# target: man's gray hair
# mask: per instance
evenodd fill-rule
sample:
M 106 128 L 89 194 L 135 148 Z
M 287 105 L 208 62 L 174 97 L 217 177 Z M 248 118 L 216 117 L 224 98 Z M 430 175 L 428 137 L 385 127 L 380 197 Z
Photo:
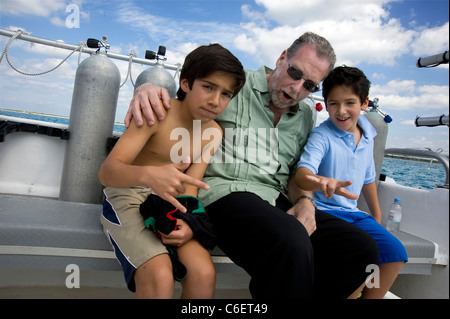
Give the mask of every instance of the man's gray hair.
M 287 50 L 287 54 L 288 58 L 292 57 L 302 46 L 307 44 L 311 46 L 316 49 L 318 57 L 322 57 L 327 58 L 330 62 L 330 67 L 329 72 L 334 69 L 334 66 L 336 62 L 336 56 L 334 50 L 329 41 L 322 37 L 314 33 L 310 32 L 306 32 L 293 42 L 291 46 Z

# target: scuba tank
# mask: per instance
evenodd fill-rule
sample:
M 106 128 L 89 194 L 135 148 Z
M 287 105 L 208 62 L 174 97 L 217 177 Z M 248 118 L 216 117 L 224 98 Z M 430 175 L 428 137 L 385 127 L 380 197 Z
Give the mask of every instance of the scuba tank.
M 381 170 L 388 133 L 388 123 L 392 122 L 392 118 L 387 114 L 380 110 L 378 106 L 379 99 L 374 97 L 373 101 L 369 101 L 369 106 L 363 114 L 377 131 L 377 135 L 374 139 L 374 158 L 376 170 L 376 181 L 378 184 L 378 181 Z
M 158 53 L 151 51 L 147 50 L 146 53 L 145 58 L 151 60 L 156 59 L 157 62 L 154 66 L 147 69 L 140 73 L 140 74 L 136 80 L 135 86 L 135 90 L 143 84 L 147 83 L 151 83 L 167 89 L 169 93 L 170 97 L 175 98 L 177 90 L 177 86 L 174 78 L 163 66 L 164 62 L 167 58 L 165 57 L 166 49 L 164 46 L 159 46 Z
M 319 112 L 323 110 L 323 107 L 321 102 L 319 101 L 323 101 L 323 98 L 311 95 L 309 95 L 309 97 L 302 101 L 305 102 L 310 108 L 312 112 L 313 128 L 317 126 L 317 112 Z
M 377 134 L 374 140 L 374 151 L 373 149 L 376 174 L 375 182 L 378 187 L 379 179 L 382 167 L 382 163 L 384 158 L 385 149 L 388 133 L 388 123 L 392 122 L 392 118 L 386 113 L 380 110 L 378 106 L 379 99 L 374 97 L 373 101 L 369 99 L 369 105 L 367 109 L 362 113 L 369 121 L 376 130 Z M 362 195 L 358 200 L 358 206 L 361 210 L 365 211 L 369 211 L 366 203 Z
M 69 124 L 70 137 L 67 143 L 64 161 L 59 199 L 66 201 L 101 204 L 103 198 L 102 187 L 98 180 L 98 171 L 107 155 L 107 139 L 112 135 L 120 85 L 120 73 L 116 65 L 107 57 L 106 52 L 110 45 L 106 43 L 107 37 L 103 36 L 101 41 L 88 38 L 87 45 L 92 48 L 98 48 L 97 52 L 84 60 L 77 68 L 73 93 Z

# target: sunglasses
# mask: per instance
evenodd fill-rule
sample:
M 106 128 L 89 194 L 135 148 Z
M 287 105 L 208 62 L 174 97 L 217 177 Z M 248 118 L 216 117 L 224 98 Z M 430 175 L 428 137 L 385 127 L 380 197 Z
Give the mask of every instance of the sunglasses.
M 302 72 L 294 67 L 290 65 L 290 62 L 288 58 L 288 66 L 287 73 L 293 80 L 298 81 L 302 79 L 306 81 L 303 83 L 303 87 L 307 90 L 312 93 L 316 92 L 320 90 L 320 87 L 310 80 L 304 78 L 304 76 Z

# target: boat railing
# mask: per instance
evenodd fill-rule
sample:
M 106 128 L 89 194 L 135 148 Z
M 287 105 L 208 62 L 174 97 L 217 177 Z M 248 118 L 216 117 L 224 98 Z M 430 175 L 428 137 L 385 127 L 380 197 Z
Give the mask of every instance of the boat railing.
M 74 52 L 77 51 L 89 54 L 93 54 L 98 50 L 96 49 L 87 47 L 85 42 L 81 42 L 77 45 L 75 45 L 59 41 L 50 40 L 42 38 L 31 36 L 25 33 L 20 30 L 14 31 L 4 29 L 0 29 L 0 35 L 10 37 L 14 37 L 21 40 L 30 42 L 54 47 L 62 49 L 71 50 Z M 109 51 L 105 53 L 109 58 L 111 58 L 124 61 L 128 61 L 132 63 L 137 63 L 152 66 L 157 65 L 159 61 L 139 58 L 137 58 L 132 50 L 129 55 L 118 54 Z M 181 64 L 175 64 L 163 63 L 162 66 L 166 69 L 177 71 L 179 71 L 181 67 Z
M 439 161 L 444 167 L 446 173 L 446 177 L 444 185 L 439 185 L 436 187 L 445 188 L 449 189 L 449 158 L 443 154 L 430 150 L 422 149 L 400 148 L 389 148 L 385 150 L 385 155 L 396 155 L 410 157 L 428 159 L 435 159 Z

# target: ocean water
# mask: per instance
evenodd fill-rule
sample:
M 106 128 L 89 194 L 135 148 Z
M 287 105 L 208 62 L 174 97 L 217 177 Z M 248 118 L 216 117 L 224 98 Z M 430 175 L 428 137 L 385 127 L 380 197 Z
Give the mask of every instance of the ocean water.
M 0 109 L 0 113 L 1 115 L 17 117 L 36 120 L 47 122 L 57 123 L 62 124 L 69 124 L 69 118 L 67 117 L 49 115 L 43 114 L 39 114 L 27 112 L 19 112 L 8 110 Z M 115 122 L 114 129 L 112 129 L 116 132 L 122 132 L 126 129 L 125 128 L 124 124 L 116 123 Z
M 431 159 L 426 162 L 422 161 L 410 160 L 396 158 L 384 157 L 382 167 L 381 173 L 389 177 L 394 179 L 396 183 L 406 186 L 423 189 L 432 189 L 439 185 L 444 185 L 446 174 L 443 165 L 435 160 L 431 163 Z
M 431 160 L 427 162 L 385 157 L 383 161 L 381 173 L 395 180 L 396 183 L 406 186 L 423 189 L 432 189 L 436 187 L 436 185 L 443 185 L 445 181 L 445 170 L 441 164 L 434 161 L 431 164 Z M 18 112 L 0 109 L 0 114 L 48 122 L 68 124 L 70 120 L 66 117 L 50 116 L 43 114 L 39 114 L 24 112 Z M 125 128 L 124 124 L 116 123 L 114 126 L 114 132 L 123 132 Z

